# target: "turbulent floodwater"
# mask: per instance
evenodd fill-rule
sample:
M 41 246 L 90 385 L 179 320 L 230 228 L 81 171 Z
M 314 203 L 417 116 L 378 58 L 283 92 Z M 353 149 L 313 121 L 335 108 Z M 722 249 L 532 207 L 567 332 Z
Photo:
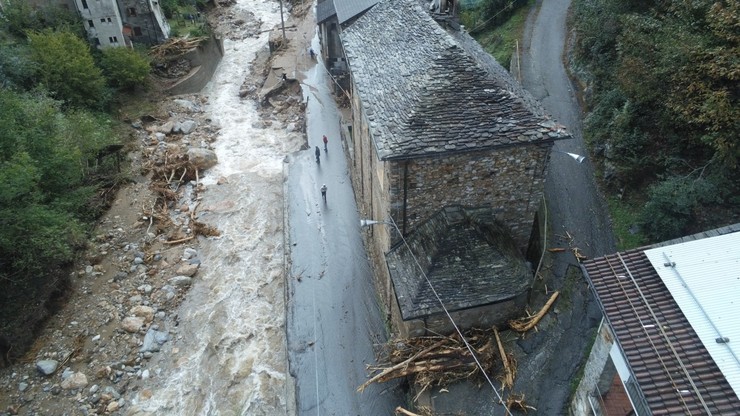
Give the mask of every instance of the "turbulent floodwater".
M 224 41 L 225 55 L 211 82 L 203 91 L 209 100 L 208 112 L 216 125 L 221 127 L 220 134 L 214 145 L 220 163 L 202 179 L 207 188 L 198 209 L 200 220 L 216 226 L 223 235 L 201 243 L 199 255 L 202 263 L 196 282 L 178 311 L 179 324 L 175 337 L 163 351 L 158 378 L 152 383 L 150 400 L 136 399 L 134 408 L 154 414 L 193 415 L 279 415 L 288 413 L 291 407 L 286 363 L 283 246 L 283 206 L 282 185 L 283 159 L 286 154 L 299 149 L 303 139 L 299 133 L 288 133 L 284 125 L 277 121 L 264 128 L 253 102 L 241 100 L 238 95 L 240 85 L 251 69 L 249 64 L 259 49 L 266 47 L 268 36 L 266 31 L 259 37 Z M 269 29 L 281 21 L 278 3 L 265 0 L 240 0 L 231 8 L 235 19 L 248 19 L 248 10 L 263 22 L 261 30 Z M 226 183 L 217 184 L 218 178 L 226 178 Z

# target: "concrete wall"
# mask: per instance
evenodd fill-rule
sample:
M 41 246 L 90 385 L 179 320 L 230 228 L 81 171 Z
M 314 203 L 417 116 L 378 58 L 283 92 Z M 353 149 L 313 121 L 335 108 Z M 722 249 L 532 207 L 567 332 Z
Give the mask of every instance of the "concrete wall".
M 168 89 L 168 93 L 174 95 L 194 93 L 200 92 L 203 88 L 211 79 L 219 63 L 223 56 L 223 45 L 221 39 L 211 36 L 208 40 L 203 42 L 195 49 L 187 53 L 184 57 L 190 61 L 192 66 L 191 72 L 185 77 Z
M 570 407 L 570 414 L 587 416 L 594 414 L 589 401 L 589 396 L 594 397 L 594 392 L 602 379 L 602 375 L 609 359 L 610 351 L 614 343 L 614 337 L 607 323 L 603 319 L 585 366 L 582 378 L 574 394 Z M 611 381 L 610 377 L 604 377 L 609 379 Z M 611 376 L 615 374 L 611 372 Z

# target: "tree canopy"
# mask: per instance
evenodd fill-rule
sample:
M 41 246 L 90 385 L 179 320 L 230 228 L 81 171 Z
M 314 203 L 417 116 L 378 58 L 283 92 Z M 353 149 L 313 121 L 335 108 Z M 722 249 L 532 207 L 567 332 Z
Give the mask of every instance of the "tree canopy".
M 739 217 L 735 196 L 740 188 L 739 166 L 740 154 L 740 111 L 738 104 L 740 69 L 740 3 L 736 0 L 674 0 L 670 1 L 576 0 L 574 4 L 574 20 L 577 37 L 576 60 L 592 74 L 592 93 L 588 102 L 590 112 L 585 121 L 584 135 L 603 162 L 604 180 L 613 189 L 643 198 L 645 203 L 641 217 L 642 228 L 652 240 L 671 238 L 709 226 L 723 225 L 721 216 L 714 215 L 718 208 L 726 212 L 725 223 Z M 659 221 L 663 226 L 653 227 Z
M 45 30 L 28 32 L 28 36 L 31 53 L 31 59 L 37 64 L 39 69 L 38 74 L 40 83 L 50 91 L 56 99 L 61 100 L 73 107 L 102 108 L 105 100 L 105 81 L 101 69 L 96 66 L 87 43 L 68 30 L 54 31 L 50 29 Z

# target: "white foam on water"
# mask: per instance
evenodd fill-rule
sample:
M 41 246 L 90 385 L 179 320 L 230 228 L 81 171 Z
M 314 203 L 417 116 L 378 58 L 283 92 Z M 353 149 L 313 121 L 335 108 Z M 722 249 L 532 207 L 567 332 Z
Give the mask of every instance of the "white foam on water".
M 214 147 L 220 162 L 202 180 L 206 188 L 198 208 L 199 220 L 215 226 L 222 236 L 203 241 L 198 249 L 202 264 L 191 289 L 179 310 L 179 325 L 174 339 L 158 355 L 161 374 L 152 378 L 152 397 L 146 400 L 138 396 L 131 401 L 136 414 L 144 413 L 182 415 L 285 415 L 288 410 L 285 327 L 282 168 L 285 154 L 299 149 L 303 141 L 301 133 L 288 133 L 282 123 L 276 121 L 269 127 L 263 127 L 254 102 L 238 98 L 240 86 L 251 70 L 250 63 L 259 49 L 266 47 L 269 31 L 257 37 L 224 41 L 225 55 L 211 82 L 203 91 L 208 97 L 208 115 L 221 129 Z M 270 29 L 280 22 L 279 3 L 266 0 L 240 0 L 232 8 L 236 18 L 249 11 L 263 22 L 261 30 Z M 217 185 L 218 178 L 226 178 L 226 183 Z

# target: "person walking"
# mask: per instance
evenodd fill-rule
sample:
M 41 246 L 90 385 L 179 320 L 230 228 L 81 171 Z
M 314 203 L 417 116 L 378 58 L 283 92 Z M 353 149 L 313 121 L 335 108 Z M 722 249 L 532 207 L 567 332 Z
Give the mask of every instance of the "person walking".
M 321 188 L 321 191 L 322 197 L 325 203 L 326 203 L 326 196 L 327 188 L 326 184 L 323 184 Z
M 328 152 L 328 146 L 327 148 L 328 143 L 328 139 L 326 135 L 323 135 L 323 139 L 324 147 L 325 152 Z
M 319 164 L 320 164 L 320 148 L 317 146 L 315 146 L 315 151 L 316 163 Z

